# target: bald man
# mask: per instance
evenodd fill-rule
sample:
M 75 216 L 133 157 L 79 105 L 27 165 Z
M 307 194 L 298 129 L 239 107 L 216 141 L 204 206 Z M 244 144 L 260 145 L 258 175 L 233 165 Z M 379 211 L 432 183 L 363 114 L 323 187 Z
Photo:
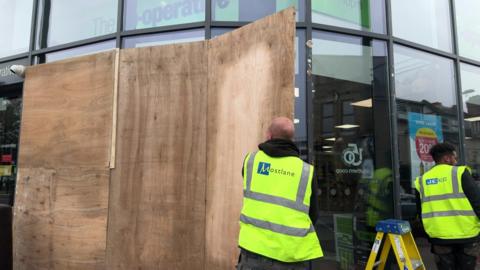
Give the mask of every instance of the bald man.
M 274 118 L 266 133 L 266 141 L 258 146 L 259 150 L 248 154 L 245 159 L 242 172 L 244 193 L 243 204 L 240 219 L 240 225 L 239 244 L 241 251 L 237 270 L 266 270 L 275 269 L 304 270 L 308 269 L 310 260 L 324 256 L 313 225 L 317 217 L 316 183 L 313 179 L 313 166 L 299 159 L 299 150 L 293 142 L 294 134 L 294 126 L 292 121 L 285 117 Z

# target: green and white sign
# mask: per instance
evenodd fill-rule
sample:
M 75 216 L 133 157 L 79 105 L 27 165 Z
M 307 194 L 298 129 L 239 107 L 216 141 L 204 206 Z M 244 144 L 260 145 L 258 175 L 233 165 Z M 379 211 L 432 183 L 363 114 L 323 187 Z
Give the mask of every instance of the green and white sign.
M 312 9 L 314 14 L 318 13 L 326 15 L 364 27 L 369 29 L 371 25 L 370 18 L 370 0 L 319 0 L 317 1 L 312 1 Z
M 137 16 L 135 29 L 154 27 L 169 25 L 181 24 L 201 21 L 205 20 L 205 0 L 164 0 L 160 1 L 150 0 L 137 0 L 136 11 Z
M 241 0 L 213 0 L 214 10 L 213 18 L 217 21 L 240 21 L 240 12 Z M 293 6 L 298 10 L 298 0 L 276 0 L 275 10 L 272 10 L 272 13 L 277 12 L 289 7 Z M 263 1 L 259 0 L 257 1 Z

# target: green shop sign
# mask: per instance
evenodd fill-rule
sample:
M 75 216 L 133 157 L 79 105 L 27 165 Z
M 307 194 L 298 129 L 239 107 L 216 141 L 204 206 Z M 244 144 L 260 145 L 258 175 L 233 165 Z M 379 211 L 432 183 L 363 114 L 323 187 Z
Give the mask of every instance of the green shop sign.
M 179 24 L 201 21 L 205 21 L 205 5 L 204 0 L 164 0 L 160 1 L 144 0 L 137 0 L 136 11 L 137 9 L 137 18 L 136 29 L 160 26 Z
M 136 0 L 136 16 L 137 14 L 135 29 L 147 28 L 152 27 L 188 23 L 201 21 L 205 20 L 205 0 L 164 0 L 160 1 L 152 0 Z M 213 18 L 219 21 L 238 21 L 240 17 L 240 5 L 241 0 L 212 0 L 214 13 Z M 288 7 L 293 6 L 298 7 L 298 0 L 276 0 L 276 12 Z
M 312 8 L 314 13 L 319 13 L 324 14 L 349 22 L 359 25 L 368 29 L 370 29 L 370 0 L 312 0 Z
M 219 21 L 240 21 L 240 0 L 213 0 L 214 8 L 214 14 L 213 19 Z M 289 7 L 294 6 L 298 9 L 298 0 L 276 0 L 276 8 L 275 13 Z M 257 1 L 263 1 L 259 0 Z

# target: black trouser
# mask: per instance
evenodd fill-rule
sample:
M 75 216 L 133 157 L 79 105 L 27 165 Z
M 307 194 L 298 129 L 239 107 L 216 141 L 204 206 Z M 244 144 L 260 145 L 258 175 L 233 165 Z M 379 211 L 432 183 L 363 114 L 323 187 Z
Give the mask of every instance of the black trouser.
M 432 253 L 434 253 L 437 266 L 438 270 L 474 270 L 476 265 L 476 261 L 480 251 L 480 245 L 477 241 L 473 243 L 462 244 L 442 245 L 432 245 Z
M 308 261 L 303 262 L 289 263 L 285 263 L 275 260 L 259 255 L 252 253 L 242 249 L 240 255 L 238 264 L 236 268 L 238 270 L 308 270 L 309 266 Z

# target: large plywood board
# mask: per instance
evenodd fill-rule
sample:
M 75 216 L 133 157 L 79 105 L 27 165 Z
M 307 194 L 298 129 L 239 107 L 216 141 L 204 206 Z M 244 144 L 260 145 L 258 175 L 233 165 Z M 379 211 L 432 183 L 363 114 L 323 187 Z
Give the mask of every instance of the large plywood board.
M 105 269 L 105 261 L 108 202 L 109 160 L 113 93 L 113 52 L 109 52 L 28 68 L 26 76 L 23 98 L 23 110 L 20 143 L 19 163 L 14 214 L 14 269 Z
M 240 170 L 245 153 L 255 149 L 271 119 L 280 115 L 293 117 L 293 99 L 295 15 L 292 8 L 210 41 L 146 48 L 121 50 L 119 63 L 118 116 L 114 112 L 114 53 L 105 53 L 29 68 L 25 85 L 20 159 L 14 227 L 14 243 L 15 269 L 229 269 L 233 269 L 237 258 L 238 219 L 241 205 L 242 182 Z M 115 168 L 109 171 L 110 155 L 115 157 Z M 113 116 L 119 117 L 112 135 Z M 112 154 L 112 142 L 116 142 L 116 154 Z
M 209 41 L 209 62 L 208 91 L 207 164 L 206 245 L 206 264 L 205 269 L 212 270 L 234 269 L 238 256 L 237 242 L 239 227 L 238 221 L 242 202 L 242 178 L 240 172 L 246 152 L 255 150 L 258 143 L 264 139 L 264 132 L 274 116 L 293 117 L 294 89 L 294 61 L 295 11 L 291 8 Z
M 120 57 L 119 107 L 116 157 L 116 168 L 112 171 L 107 258 L 107 269 L 203 269 L 204 262 L 205 238 L 206 123 L 207 65 L 206 41 L 185 44 L 123 50 Z
M 109 162 L 111 122 L 112 114 L 113 70 L 114 52 L 107 52 L 49 64 L 34 66 L 27 70 L 24 88 L 19 163 L 23 167 L 42 167 L 46 168 L 63 167 L 107 167 Z

